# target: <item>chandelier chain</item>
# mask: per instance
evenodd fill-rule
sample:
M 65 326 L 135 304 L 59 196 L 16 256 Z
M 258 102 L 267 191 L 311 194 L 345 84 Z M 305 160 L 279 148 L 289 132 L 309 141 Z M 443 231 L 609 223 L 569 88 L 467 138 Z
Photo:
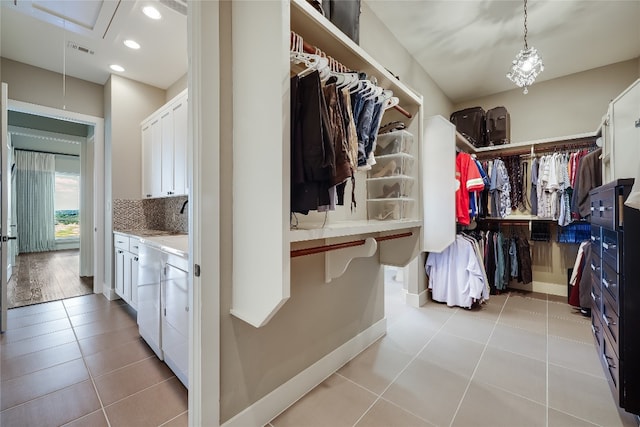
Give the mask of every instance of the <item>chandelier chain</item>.
M 524 40 L 525 50 L 528 49 L 527 36 L 528 31 L 527 22 L 527 15 L 528 17 L 527 10 L 527 0 L 524 0 Z

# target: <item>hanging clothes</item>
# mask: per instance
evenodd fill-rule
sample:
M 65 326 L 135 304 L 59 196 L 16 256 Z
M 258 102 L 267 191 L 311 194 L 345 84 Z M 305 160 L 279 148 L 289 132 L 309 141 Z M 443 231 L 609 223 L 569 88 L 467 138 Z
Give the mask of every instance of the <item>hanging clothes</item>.
M 470 225 L 470 192 L 481 191 L 484 189 L 484 181 L 473 158 L 467 153 L 459 152 L 456 157 L 456 212 L 456 220 L 459 225 Z
M 479 248 L 474 240 L 457 234 L 455 241 L 448 247 L 440 253 L 429 253 L 425 265 L 425 271 L 429 278 L 429 286 L 434 300 L 445 303 L 449 306 L 457 306 L 469 309 L 475 302 L 482 302 L 489 299 L 489 295 L 486 284 L 486 277 L 482 268 Z
M 500 159 L 493 160 L 491 175 L 491 182 L 490 186 L 491 200 L 491 208 L 492 216 L 497 217 L 504 218 L 511 214 L 511 206 L 510 193 L 511 189 L 509 181 L 509 177 L 504 162 Z
M 573 203 L 572 214 L 574 214 L 574 218 L 584 218 L 590 215 L 589 193 L 592 189 L 602 185 L 602 163 L 600 157 L 603 149 L 599 148 L 584 156 L 580 161 L 576 177 L 576 182 L 573 194 Z
M 571 291 L 569 299 L 569 304 L 575 307 L 584 308 L 591 308 L 591 274 L 588 267 L 591 256 L 591 240 L 585 240 L 580 245 L 573 269 L 570 279 Z

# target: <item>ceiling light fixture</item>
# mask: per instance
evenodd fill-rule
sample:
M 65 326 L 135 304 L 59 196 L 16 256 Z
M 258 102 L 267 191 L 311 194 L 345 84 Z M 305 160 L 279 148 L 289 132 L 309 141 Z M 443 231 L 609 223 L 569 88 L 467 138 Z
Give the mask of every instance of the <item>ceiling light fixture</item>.
M 110 68 L 114 71 L 119 72 L 124 72 L 125 70 L 122 66 L 115 64 L 111 65 L 110 64 Z
M 528 87 L 532 85 L 539 74 L 545 69 L 541 58 L 538 53 L 536 48 L 528 46 L 527 39 L 528 28 L 527 27 L 527 0 L 524 0 L 524 49 L 520 51 L 512 62 L 512 66 L 510 71 L 506 76 L 519 87 L 524 87 L 524 94 L 528 94 Z
M 157 20 L 161 19 L 162 15 L 160 13 L 155 7 L 151 6 L 145 6 L 142 10 L 145 15 L 152 19 Z
M 132 49 L 136 49 L 135 50 L 140 49 L 140 44 L 130 39 L 128 39 L 124 41 L 124 45 Z

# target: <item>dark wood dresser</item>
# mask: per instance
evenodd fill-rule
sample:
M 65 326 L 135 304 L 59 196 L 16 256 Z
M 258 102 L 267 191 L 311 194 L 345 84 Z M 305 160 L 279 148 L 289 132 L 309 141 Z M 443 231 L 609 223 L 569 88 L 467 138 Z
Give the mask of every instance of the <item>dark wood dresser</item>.
M 594 189 L 590 192 L 592 253 L 590 261 L 590 269 L 592 273 L 592 328 L 599 357 L 615 398 L 620 407 L 633 414 L 640 414 L 640 211 L 628 207 L 623 204 L 631 190 L 634 179 L 619 179 Z

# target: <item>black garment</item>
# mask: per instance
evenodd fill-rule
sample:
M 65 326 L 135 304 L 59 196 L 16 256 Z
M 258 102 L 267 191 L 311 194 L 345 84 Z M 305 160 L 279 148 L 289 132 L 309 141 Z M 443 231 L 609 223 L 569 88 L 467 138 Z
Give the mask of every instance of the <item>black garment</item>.
M 301 78 L 294 76 L 291 80 L 291 126 L 292 130 L 291 141 L 291 211 L 307 214 L 309 210 L 315 210 L 320 206 L 330 205 L 329 190 L 333 176 L 335 157 L 332 141 L 333 136 L 328 125 L 329 119 L 326 103 L 322 93 L 319 72 L 315 71 Z
M 486 245 L 485 258 L 485 268 L 487 275 L 488 280 L 491 294 L 496 294 L 496 289 L 495 282 L 496 284 L 495 276 L 496 266 L 495 257 L 494 232 L 489 231 L 487 234 L 487 241 Z
M 532 282 L 532 265 L 529 242 L 526 238 L 518 237 L 517 242 L 518 255 L 520 262 L 520 266 L 519 270 L 522 278 L 522 282 L 526 284 Z

